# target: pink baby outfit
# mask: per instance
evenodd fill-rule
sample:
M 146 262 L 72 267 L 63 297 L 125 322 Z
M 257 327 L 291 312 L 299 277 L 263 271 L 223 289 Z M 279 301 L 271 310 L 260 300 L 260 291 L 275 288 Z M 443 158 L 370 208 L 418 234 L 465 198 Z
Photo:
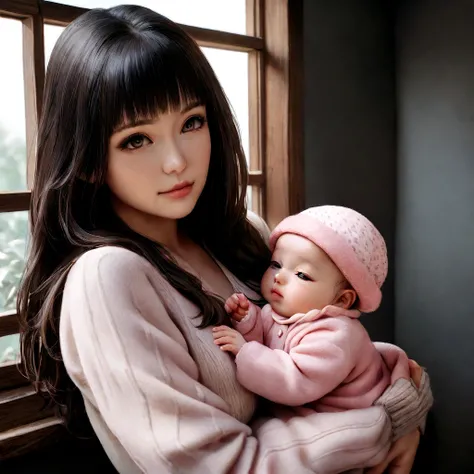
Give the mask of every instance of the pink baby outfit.
M 236 357 L 238 381 L 249 390 L 277 403 L 292 406 L 311 404 L 311 408 L 321 412 L 337 411 L 370 407 L 390 384 L 390 373 L 363 326 L 358 320 L 360 313 L 356 310 L 344 310 L 335 306 L 328 306 L 321 311 L 313 310 L 306 314 L 296 314 L 289 318 L 278 316 L 268 304 L 262 309 L 252 304 L 249 313 L 241 322 L 233 324 L 247 341 Z
M 237 376 L 241 384 L 251 391 L 277 403 L 294 406 L 307 405 L 320 412 L 338 411 L 369 407 L 375 402 L 390 384 L 390 373 L 363 326 L 359 321 L 360 311 L 375 311 L 381 302 L 380 288 L 387 275 L 387 256 L 385 242 L 375 227 L 365 217 L 350 209 L 334 206 L 323 206 L 307 210 L 286 219 L 280 223 L 269 238 L 272 251 L 279 237 L 287 233 L 303 236 L 323 249 L 338 267 L 358 295 L 357 309 L 346 310 L 336 306 L 331 306 L 286 318 L 276 314 L 268 304 L 262 310 L 251 303 L 248 315 L 240 322 L 233 322 L 234 326 L 247 341 L 236 356 Z M 400 376 L 409 379 L 408 359 L 404 353 L 399 365 Z

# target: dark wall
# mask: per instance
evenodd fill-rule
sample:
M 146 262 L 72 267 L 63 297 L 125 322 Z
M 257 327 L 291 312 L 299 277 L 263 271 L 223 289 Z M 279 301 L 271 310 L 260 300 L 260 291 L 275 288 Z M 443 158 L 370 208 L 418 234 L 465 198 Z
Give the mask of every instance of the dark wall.
M 432 464 L 429 473 L 461 474 L 474 472 L 474 368 L 474 215 L 474 2 L 467 0 L 412 0 L 399 5 L 397 28 L 397 66 L 399 132 L 396 306 L 395 331 L 396 341 L 429 369 L 436 400 L 432 426 L 426 435 L 432 446 L 429 454 Z
M 396 196 L 395 192 L 396 158 L 394 42 L 392 11 L 385 6 L 386 2 L 365 0 L 361 1 L 345 0 L 330 1 L 306 0 L 304 4 L 305 128 L 305 156 L 306 206 L 325 204 L 345 205 L 357 209 L 374 222 L 386 239 L 392 265 L 394 256 L 395 213 Z M 393 305 L 393 266 L 384 288 L 384 300 L 381 308 L 376 314 L 364 316 L 363 320 L 374 338 L 387 341 L 393 340 Z

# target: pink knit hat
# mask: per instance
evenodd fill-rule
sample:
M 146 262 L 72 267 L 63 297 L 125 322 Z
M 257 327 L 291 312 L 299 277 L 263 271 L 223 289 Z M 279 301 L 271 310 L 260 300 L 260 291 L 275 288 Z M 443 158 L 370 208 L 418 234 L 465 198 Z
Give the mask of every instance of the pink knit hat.
M 357 293 L 359 300 L 359 310 L 363 312 L 373 312 L 379 307 L 382 295 L 380 289 L 387 275 L 388 267 L 387 251 L 385 241 L 377 229 L 366 217 L 351 209 L 338 206 L 320 206 L 311 208 L 285 219 L 275 228 L 270 237 L 270 247 L 272 252 L 279 237 L 284 234 L 289 233 L 299 235 L 308 239 L 325 251 L 342 273 Z

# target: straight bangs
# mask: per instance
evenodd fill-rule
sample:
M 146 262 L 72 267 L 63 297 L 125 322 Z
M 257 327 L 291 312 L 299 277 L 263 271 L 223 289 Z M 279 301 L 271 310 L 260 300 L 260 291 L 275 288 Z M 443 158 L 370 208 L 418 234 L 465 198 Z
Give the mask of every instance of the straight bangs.
M 108 138 L 120 127 L 131 126 L 141 120 L 153 119 L 162 114 L 181 110 L 191 106 L 208 104 L 210 99 L 209 89 L 205 85 L 210 81 L 202 67 L 196 67 L 196 59 L 184 50 L 182 44 L 151 31 L 149 34 L 132 37 L 124 37 L 122 42 L 117 42 L 115 46 L 116 51 L 110 51 L 101 79 L 99 99 L 102 125 L 106 125 Z

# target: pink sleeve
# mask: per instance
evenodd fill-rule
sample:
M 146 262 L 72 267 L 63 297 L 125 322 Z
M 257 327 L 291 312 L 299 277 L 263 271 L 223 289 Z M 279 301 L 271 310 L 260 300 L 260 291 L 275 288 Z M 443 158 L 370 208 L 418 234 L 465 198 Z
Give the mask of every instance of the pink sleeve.
M 394 384 L 398 379 L 402 378 L 410 380 L 409 361 L 407 354 L 400 348 L 392 344 L 387 343 L 377 342 L 374 345 L 383 358 L 385 363 L 391 372 L 391 384 Z
M 327 472 L 337 466 L 337 472 L 360 466 L 373 465 L 384 458 L 390 445 L 391 426 L 383 408 L 375 407 L 350 413 L 312 414 L 302 417 L 288 412 L 277 417 L 259 421 L 253 430 L 227 413 L 227 404 L 217 395 L 199 382 L 199 368 L 189 353 L 186 341 L 170 317 L 152 282 L 157 273 L 147 262 L 131 252 L 106 247 L 88 253 L 77 262 L 69 275 L 64 295 L 61 319 L 61 346 L 65 365 L 75 382 L 100 415 L 110 433 L 109 442 L 119 446 L 136 468 L 133 472 L 154 473 L 179 472 L 183 474 L 203 473 L 224 474 L 286 474 L 290 472 Z M 118 473 L 129 474 L 122 466 L 116 465 Z
M 251 342 L 254 341 L 263 344 L 265 343 L 266 336 L 269 332 L 273 324 L 271 305 L 268 304 L 261 309 L 253 303 L 249 302 L 250 304 L 248 314 L 239 322 L 232 320 L 233 327 L 240 332 L 247 342 Z
M 302 337 L 298 344 L 290 349 L 289 353 L 281 350 L 273 350 L 256 342 L 252 342 L 244 345 L 236 357 L 237 375 L 240 382 L 249 390 L 277 403 L 293 406 L 299 406 L 319 399 L 337 387 L 348 375 L 354 366 L 352 353 L 356 348 L 357 337 L 356 332 L 349 330 L 346 326 L 346 322 L 338 318 L 330 318 L 314 323 L 314 329 Z

